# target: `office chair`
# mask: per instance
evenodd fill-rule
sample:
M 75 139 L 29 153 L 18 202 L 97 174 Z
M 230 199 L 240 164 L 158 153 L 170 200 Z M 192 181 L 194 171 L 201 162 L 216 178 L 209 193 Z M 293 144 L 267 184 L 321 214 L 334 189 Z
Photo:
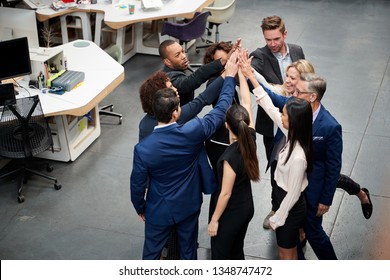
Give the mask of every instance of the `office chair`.
M 211 44 L 219 42 L 219 25 L 223 23 L 227 22 L 233 17 L 235 10 L 236 0 L 215 0 L 212 6 L 206 7 L 202 10 L 205 12 L 210 11 L 211 15 L 208 19 L 209 26 L 208 31 L 208 35 L 211 35 L 211 30 L 215 24 L 216 28 L 215 35 L 215 41 L 207 40 L 205 45 L 196 46 L 196 52 L 199 53 L 199 49 L 209 47 Z
M 164 22 L 162 29 L 161 35 L 168 35 L 175 38 L 179 40 L 179 44 L 184 46 L 184 50 L 187 54 L 188 51 L 187 44 L 192 40 L 200 38 L 203 36 L 206 30 L 207 20 L 211 13 L 207 11 L 205 12 L 197 12 L 193 18 L 188 22 L 184 23 L 180 23 Z
M 27 160 L 44 151 L 49 148 L 53 148 L 53 142 L 50 128 L 43 114 L 38 95 L 29 97 L 16 99 L 16 104 L 6 104 L 3 109 L 0 121 L 0 156 L 11 159 L 22 159 L 22 163 L 18 168 L 1 175 L 0 179 L 7 177 L 14 174 L 19 174 L 18 192 L 17 199 L 19 203 L 25 202 L 22 194 L 23 184 L 27 183 L 27 179 L 28 175 L 33 174 L 54 181 L 54 189 L 59 190 L 62 186 L 58 182 L 56 178 L 39 172 L 33 169 L 27 167 Z M 48 166 L 47 170 L 52 172 L 52 167 Z
M 114 112 L 113 113 L 114 106 L 113 104 L 109 104 L 99 108 L 99 115 L 113 116 L 119 118 L 119 124 L 122 124 L 122 120 L 123 118 L 122 114 Z M 111 46 L 105 50 L 112 58 L 119 62 L 120 56 L 121 58 L 122 49 L 117 45 L 113 45 Z

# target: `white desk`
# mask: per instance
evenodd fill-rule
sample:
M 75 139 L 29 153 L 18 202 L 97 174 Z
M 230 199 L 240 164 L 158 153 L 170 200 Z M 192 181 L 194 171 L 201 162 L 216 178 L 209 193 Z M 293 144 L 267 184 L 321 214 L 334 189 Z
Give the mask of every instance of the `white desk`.
M 100 134 L 100 124 L 98 104 L 124 80 L 124 70 L 123 66 L 110 57 L 105 51 L 92 42 L 86 47 L 75 47 L 74 43 L 83 41 L 81 39 L 49 50 L 61 49 L 67 58 L 69 70 L 81 71 L 85 73 L 85 79 L 83 83 L 71 91 L 60 95 L 48 93 L 44 94 L 37 90 L 30 90 L 31 95 L 39 94 L 43 111 L 46 117 L 51 117 L 50 122 L 53 133 L 53 138 L 55 146 L 55 152 L 47 151 L 40 154 L 40 157 L 62 161 L 74 161 Z M 93 120 L 89 121 L 83 116 L 92 111 L 91 116 Z M 28 94 L 23 90 L 21 90 L 18 97 L 26 96 Z M 31 60 L 34 56 L 39 54 L 31 54 Z
M 95 35 L 94 42 L 99 45 L 100 43 L 102 20 L 110 27 L 117 30 L 116 44 L 125 50 L 125 34 L 126 26 L 130 25 L 134 25 L 132 42 L 135 42 L 129 52 L 123 53 L 119 63 L 123 63 L 137 53 L 158 55 L 158 48 L 148 47 L 143 44 L 143 23 L 154 20 L 165 19 L 173 19 L 177 17 L 188 18 L 192 18 L 195 12 L 199 11 L 203 8 L 212 4 L 215 0 L 164 0 L 164 6 L 158 9 L 144 10 L 141 7 L 141 1 L 137 0 L 113 0 L 114 4 L 109 4 L 98 0 L 99 3 L 89 5 L 75 9 L 68 9 L 59 11 L 55 11 L 51 9 L 40 9 L 36 10 L 37 19 L 40 21 L 45 21 L 51 18 L 73 13 L 81 14 L 82 13 L 96 13 Z M 135 13 L 130 15 L 127 9 L 120 9 L 119 3 L 130 3 L 135 5 Z M 83 28 L 90 28 L 87 17 L 82 21 Z M 88 39 L 89 35 L 83 31 L 84 35 L 84 39 Z M 62 33 L 66 27 L 61 24 Z

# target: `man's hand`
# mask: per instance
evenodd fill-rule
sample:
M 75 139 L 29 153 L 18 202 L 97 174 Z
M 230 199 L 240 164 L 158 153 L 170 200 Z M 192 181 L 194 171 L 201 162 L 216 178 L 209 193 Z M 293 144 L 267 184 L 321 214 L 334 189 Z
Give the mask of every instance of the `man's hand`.
M 316 215 L 317 217 L 321 217 L 322 216 L 329 211 L 330 206 L 319 203 L 318 206 L 317 212 Z

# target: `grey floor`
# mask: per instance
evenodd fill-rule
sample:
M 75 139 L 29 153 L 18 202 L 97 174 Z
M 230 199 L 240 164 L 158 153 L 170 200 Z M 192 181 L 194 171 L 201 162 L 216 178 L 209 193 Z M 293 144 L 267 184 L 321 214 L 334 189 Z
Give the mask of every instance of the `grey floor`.
M 362 185 L 369 189 L 374 206 L 373 216 L 368 221 L 363 217 L 359 200 L 337 190 L 330 213 L 325 216 L 324 225 L 331 238 L 339 258 L 345 260 L 390 260 L 390 117 L 387 111 L 390 106 L 390 18 L 390 1 L 358 0 L 333 1 L 329 0 L 267 0 L 238 0 L 236 14 L 229 23 L 220 26 L 221 40 L 234 40 L 241 37 L 244 46 L 250 50 L 265 44 L 260 28 L 261 19 L 269 15 L 278 14 L 286 20 L 288 32 L 287 41 L 302 45 L 307 58 L 328 81 L 328 88 L 323 102 L 343 126 L 344 151 L 342 172 L 351 176 Z M 162 66 L 159 57 L 144 55 L 137 55 L 125 63 L 125 80 L 103 103 L 115 103 L 115 110 L 124 114 L 123 125 L 117 125 L 115 120 L 104 117 L 101 136 L 74 163 L 53 162 L 55 168 L 54 172 L 64 187 L 58 192 L 42 178 L 30 179 L 25 191 L 26 202 L 19 204 L 16 200 L 15 180 L 2 180 L 0 191 L 0 259 L 50 259 L 61 260 L 100 259 L 140 259 L 143 245 L 143 224 L 136 214 L 129 200 L 129 176 L 132 166 L 132 151 L 138 137 L 138 123 L 143 115 L 138 95 L 138 89 L 143 80 Z M 277 259 L 274 232 L 262 228 L 263 219 L 270 209 L 269 173 L 264 174 L 265 161 L 264 150 L 259 136 L 258 150 L 262 171 L 262 181 L 254 185 L 255 215 L 250 225 L 245 244 L 246 259 Z M 210 248 L 206 220 L 209 197 L 205 196 L 200 222 L 199 237 L 199 259 L 209 259 Z M 200 62 L 203 54 L 195 54 L 193 47 L 190 51 L 191 62 Z M 308 245 L 305 253 L 308 259 L 317 259 Z

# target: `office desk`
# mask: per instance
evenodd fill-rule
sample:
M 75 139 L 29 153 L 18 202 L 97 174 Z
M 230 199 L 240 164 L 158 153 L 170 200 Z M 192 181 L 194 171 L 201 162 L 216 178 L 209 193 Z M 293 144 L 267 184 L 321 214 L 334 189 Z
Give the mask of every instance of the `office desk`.
M 121 65 L 137 53 L 158 55 L 158 48 L 148 47 L 143 44 L 143 23 L 154 20 L 167 19 L 173 19 L 177 17 L 192 18 L 195 12 L 199 11 L 203 8 L 212 4 L 215 0 L 165 0 L 163 7 L 156 9 L 145 10 L 141 8 L 141 1 L 135 0 L 125 0 L 121 1 L 113 0 L 114 4 L 110 4 L 98 0 L 98 3 L 75 9 L 68 9 L 56 12 L 51 9 L 42 9 L 36 10 L 37 20 L 44 21 L 59 16 L 63 16 L 67 14 L 76 13 L 79 15 L 82 13 L 96 13 L 96 17 L 94 41 L 99 46 L 101 38 L 101 31 L 102 21 L 110 27 L 116 30 L 116 44 L 121 47 L 123 52 L 125 49 L 125 33 L 127 25 L 134 25 L 134 31 L 132 39 L 133 45 L 129 52 L 123 53 L 120 61 Z M 130 3 L 135 5 L 135 13 L 130 15 L 127 9 L 120 9 L 117 3 Z M 82 20 L 83 29 L 88 28 L 88 19 Z M 61 25 L 61 31 L 65 32 L 66 26 Z
M 123 66 L 110 57 L 105 51 L 92 42 L 77 40 L 57 47 L 46 50 L 50 51 L 61 49 L 67 58 L 69 70 L 81 71 L 85 73 L 85 79 L 82 84 L 69 92 L 59 95 L 48 93 L 44 94 L 37 90 L 30 90 L 30 94 L 39 94 L 43 111 L 46 117 L 50 117 L 49 122 L 52 128 L 55 152 L 47 151 L 40 154 L 40 157 L 62 161 L 74 161 L 100 134 L 100 124 L 98 104 L 124 80 L 124 70 Z M 84 47 L 75 47 L 74 44 L 80 42 L 88 42 L 90 46 Z M 24 90 L 20 90 L 20 97 L 27 94 Z M 39 54 L 30 53 L 31 60 Z M 90 120 L 85 115 L 90 114 Z
M 128 52 L 123 54 L 120 62 L 123 63 L 137 53 L 156 55 L 158 55 L 158 48 L 152 47 L 148 47 L 143 44 L 143 23 L 154 20 L 169 19 L 173 19 L 177 17 L 192 18 L 195 12 L 199 11 L 203 8 L 210 5 L 215 0 L 193 0 L 189 1 L 185 0 L 175 0 L 165 1 L 163 6 L 158 9 L 143 10 L 141 6 L 141 1 L 132 0 L 128 0 L 129 3 L 135 4 L 135 12 L 131 15 L 125 10 L 120 10 L 114 5 L 101 4 L 91 5 L 91 11 L 96 11 L 95 39 L 95 43 L 99 43 L 101 35 L 101 23 L 103 19 L 105 24 L 114 29 L 117 30 L 116 44 L 121 46 L 123 53 L 125 49 L 125 36 L 126 26 L 133 24 L 134 25 L 133 44 L 132 49 Z M 103 10 L 104 14 L 101 13 Z

